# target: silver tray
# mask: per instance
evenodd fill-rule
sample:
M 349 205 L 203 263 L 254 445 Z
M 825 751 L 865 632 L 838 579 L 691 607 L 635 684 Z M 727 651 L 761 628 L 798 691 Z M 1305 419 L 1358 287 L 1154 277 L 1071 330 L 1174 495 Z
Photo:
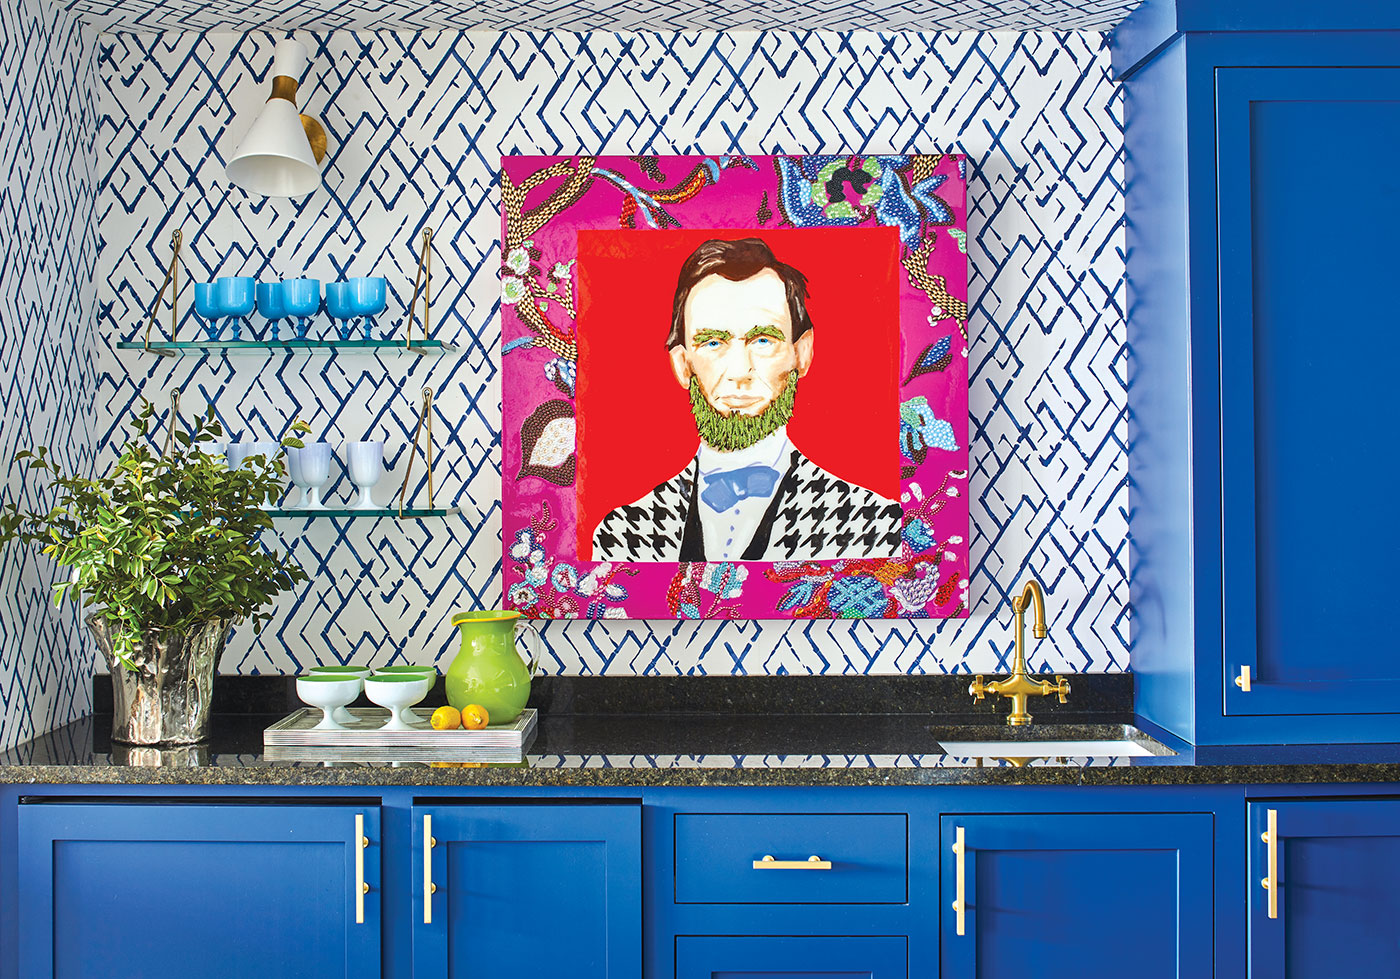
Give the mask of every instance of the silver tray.
M 417 721 L 422 727 L 406 731 L 384 731 L 381 726 L 390 718 L 388 709 L 373 707 L 348 707 L 355 721 L 339 730 L 314 730 L 323 715 L 319 708 L 302 708 L 264 729 L 265 749 L 298 749 L 295 757 L 308 760 L 411 760 L 518 761 L 533 740 L 537 724 L 537 711 L 528 707 L 510 724 L 492 725 L 480 730 L 435 731 L 430 724 L 431 708 L 414 708 L 405 712 L 411 723 Z M 264 751 L 269 760 L 291 757 L 284 751 Z M 306 749 L 315 749 L 319 757 L 313 759 Z M 354 758 L 347 755 L 353 749 Z

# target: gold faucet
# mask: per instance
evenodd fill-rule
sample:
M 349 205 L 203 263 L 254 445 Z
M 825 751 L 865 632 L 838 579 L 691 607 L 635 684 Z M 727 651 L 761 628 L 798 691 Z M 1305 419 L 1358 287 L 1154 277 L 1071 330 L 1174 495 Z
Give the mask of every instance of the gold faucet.
M 1012 600 L 1012 607 L 1015 614 L 1015 656 L 1012 675 L 1008 679 L 986 683 L 983 675 L 977 675 L 968 690 L 980 702 L 986 693 L 1010 697 L 1013 706 L 1007 720 L 1009 726 L 1024 726 L 1032 724 L 1032 716 L 1027 712 L 1028 698 L 1032 696 L 1045 696 L 1057 694 L 1060 704 L 1066 704 L 1071 685 L 1063 678 L 1057 675 L 1054 682 L 1032 680 L 1028 674 L 1025 655 L 1024 622 L 1026 606 L 1033 600 L 1035 612 L 1033 635 L 1038 640 L 1047 638 L 1043 592 L 1038 582 L 1031 578 L 1023 587 L 1021 594 Z

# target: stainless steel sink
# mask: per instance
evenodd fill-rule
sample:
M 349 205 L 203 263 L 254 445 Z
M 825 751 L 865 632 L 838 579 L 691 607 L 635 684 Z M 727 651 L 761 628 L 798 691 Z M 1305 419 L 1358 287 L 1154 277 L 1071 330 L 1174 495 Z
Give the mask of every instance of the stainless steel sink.
M 1083 758 L 1172 756 L 1175 751 L 1131 725 L 1037 725 L 1033 724 L 1027 727 L 955 726 L 929 728 L 944 754 L 961 758 L 1079 757 Z

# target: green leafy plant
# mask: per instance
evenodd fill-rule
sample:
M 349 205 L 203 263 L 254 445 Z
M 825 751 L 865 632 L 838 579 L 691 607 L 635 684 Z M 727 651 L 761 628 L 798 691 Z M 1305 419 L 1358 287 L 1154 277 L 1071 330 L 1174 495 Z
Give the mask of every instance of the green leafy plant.
M 236 470 L 219 457 L 202 452 L 195 443 L 220 439 L 223 433 L 211 406 L 189 432 L 176 430 L 161 455 L 149 446 L 155 408 L 145 401 L 130 424 L 132 436 L 107 475 L 91 479 L 59 472 L 43 446 L 16 454 L 16 462 L 51 475 L 58 501 L 48 513 L 24 512 L 12 503 L 0 510 L 0 541 L 19 540 L 41 546 L 42 552 L 72 572 L 68 580 L 55 584 L 55 602 L 81 595 L 109 624 L 115 657 L 130 670 L 143 635 L 153 630 L 183 630 L 207 619 L 251 619 L 256 632 L 272 614 L 264 608 L 279 594 L 308 578 L 295 561 L 259 540 L 272 523 L 263 502 L 281 494 L 285 484 L 285 468 L 281 457 L 252 456 Z M 298 435 L 311 429 L 298 420 L 280 444 L 289 447 L 303 447 Z

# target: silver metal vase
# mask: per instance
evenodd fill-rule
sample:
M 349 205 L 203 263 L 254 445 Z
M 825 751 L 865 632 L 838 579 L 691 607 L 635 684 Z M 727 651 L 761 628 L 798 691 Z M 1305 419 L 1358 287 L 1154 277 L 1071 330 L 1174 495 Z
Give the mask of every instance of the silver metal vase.
M 185 630 L 151 630 L 145 634 L 133 660 L 137 668 L 131 671 L 115 659 L 108 622 L 95 612 L 86 618 L 112 675 L 114 696 L 112 741 L 138 745 L 175 745 L 196 743 L 207 739 L 212 688 L 217 662 L 222 654 L 232 621 L 227 619 L 210 619 Z

